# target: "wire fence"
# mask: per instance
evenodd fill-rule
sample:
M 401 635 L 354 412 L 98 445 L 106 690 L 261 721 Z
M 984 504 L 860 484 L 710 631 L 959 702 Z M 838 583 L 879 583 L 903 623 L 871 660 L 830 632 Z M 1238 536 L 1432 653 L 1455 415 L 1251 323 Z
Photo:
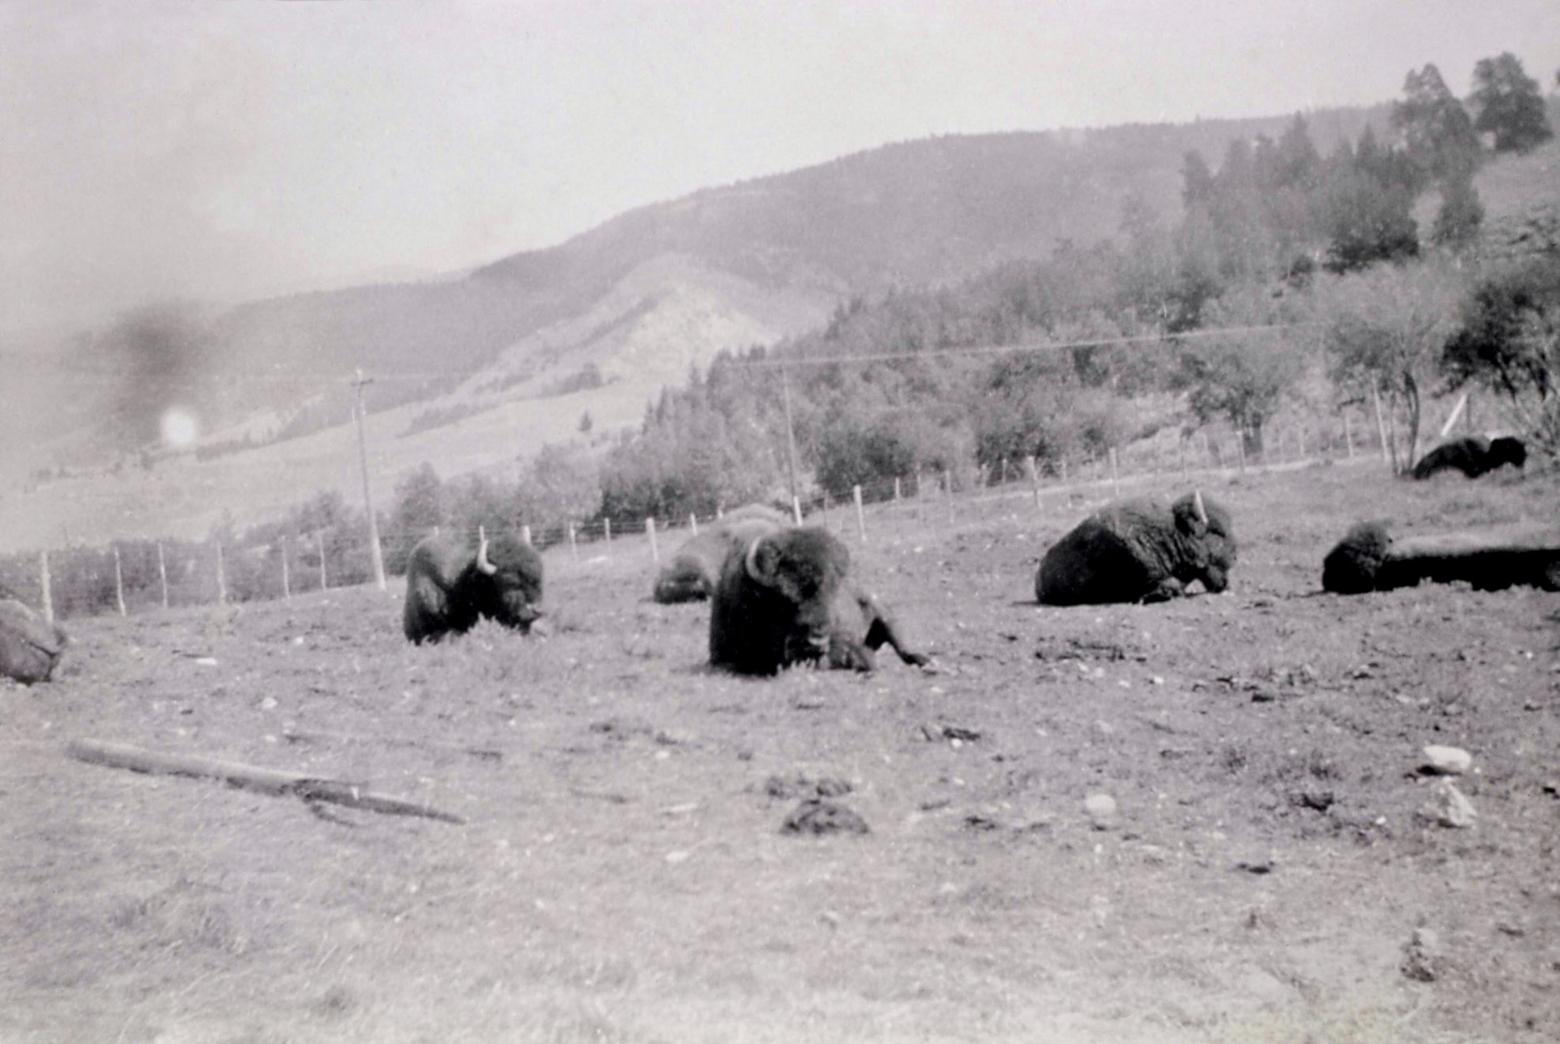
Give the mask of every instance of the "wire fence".
M 1260 451 L 1248 451 L 1247 440 L 1232 430 L 1169 431 L 1084 461 L 1051 465 L 1032 457 L 919 471 L 839 489 L 817 488 L 783 506 L 796 522 L 823 526 L 847 539 L 870 543 L 875 525 L 893 512 L 927 528 L 956 526 L 1011 512 L 1019 500 L 1043 516 L 1067 509 L 1075 498 L 1114 499 L 1150 479 L 1302 466 L 1321 461 L 1384 458 L 1383 443 L 1375 426 L 1347 413 L 1267 429 Z M 123 615 L 184 607 L 273 600 L 372 583 L 375 575 L 364 522 L 358 521 L 254 544 L 212 537 L 202 541 L 127 539 L 101 547 L 74 546 L 0 556 L 0 587 L 52 619 L 114 613 Z M 485 525 L 489 537 L 505 532 L 547 556 L 582 562 L 620 556 L 654 565 L 673 556 L 681 542 L 722 517 L 719 512 L 678 517 L 599 517 L 536 527 L 522 522 Z M 434 530 L 388 530 L 382 550 L 392 574 L 402 572 L 415 544 Z M 474 525 L 438 530 L 475 546 L 479 532 Z

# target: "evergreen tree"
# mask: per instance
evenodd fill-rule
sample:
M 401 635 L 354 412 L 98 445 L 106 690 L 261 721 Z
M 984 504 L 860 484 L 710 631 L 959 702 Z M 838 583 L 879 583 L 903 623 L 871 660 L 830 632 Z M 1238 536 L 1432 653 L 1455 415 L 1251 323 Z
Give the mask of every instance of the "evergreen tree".
M 1402 132 L 1408 154 L 1427 180 L 1449 181 L 1468 176 L 1476 165 L 1480 146 L 1472 122 L 1461 104 L 1446 85 L 1435 65 L 1428 64 L 1418 71 L 1410 71 L 1405 80 L 1403 100 L 1394 103 L 1391 119 L 1394 126 Z
M 1476 237 L 1484 216 L 1484 207 L 1470 178 L 1459 178 L 1449 183 L 1443 190 L 1441 204 L 1436 216 L 1431 236 L 1435 243 L 1455 249 L 1460 249 L 1472 244 Z
M 1213 175 L 1200 152 L 1193 150 L 1185 154 L 1182 167 L 1183 186 L 1182 193 L 1183 204 L 1187 211 L 1206 207 L 1211 201 L 1216 186 Z
M 1497 56 L 1480 60 L 1474 70 L 1474 89 L 1470 99 L 1478 115 L 1474 124 L 1475 130 L 1494 134 L 1494 147 L 1497 152 L 1525 152 L 1553 137 L 1553 132 L 1549 125 L 1538 82 L 1526 74 L 1519 60 L 1508 51 Z

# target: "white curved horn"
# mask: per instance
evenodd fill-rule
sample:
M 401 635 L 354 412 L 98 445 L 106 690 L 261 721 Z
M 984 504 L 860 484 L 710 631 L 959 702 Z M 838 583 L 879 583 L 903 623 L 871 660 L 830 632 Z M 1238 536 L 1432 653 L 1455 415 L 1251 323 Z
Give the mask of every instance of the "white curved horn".
M 488 557 L 488 543 L 485 533 L 485 527 L 479 526 L 479 544 L 476 559 L 476 565 L 480 572 L 487 575 L 493 575 L 498 571 Z
M 756 571 L 757 567 L 756 559 L 759 546 L 765 537 L 760 536 L 750 542 L 745 557 L 745 569 L 748 576 L 755 581 L 761 583 L 766 583 L 765 579 Z
M 1195 513 L 1199 521 L 1204 525 L 1208 525 L 1209 521 L 1200 490 L 1194 490 L 1194 505 Z

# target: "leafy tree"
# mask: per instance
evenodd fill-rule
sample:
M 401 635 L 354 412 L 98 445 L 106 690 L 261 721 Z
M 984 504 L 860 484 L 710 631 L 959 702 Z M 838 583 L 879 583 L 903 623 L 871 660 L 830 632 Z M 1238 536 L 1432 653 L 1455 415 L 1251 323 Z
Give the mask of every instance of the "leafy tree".
M 1538 82 L 1526 74 L 1519 59 L 1510 52 L 1503 52 L 1498 57 L 1481 59 L 1475 66 L 1473 91 L 1470 100 L 1478 114 L 1473 126 L 1477 131 L 1494 134 L 1494 147 L 1497 152 L 1525 152 L 1553 137 Z
M 1205 342 L 1187 347 L 1181 355 L 1178 385 L 1188 390 L 1188 406 L 1201 423 L 1224 418 L 1239 432 L 1247 455 L 1260 455 L 1264 448 L 1264 428 L 1293 388 L 1304 369 L 1307 347 L 1303 334 L 1280 330 L 1235 340 Z M 1253 287 L 1241 292 L 1232 292 L 1213 307 L 1213 322 L 1220 327 L 1280 324 L 1297 319 L 1288 298 L 1275 299 L 1261 288 Z
M 1542 256 L 1486 276 L 1471 291 L 1462 307 L 1458 329 L 1446 344 L 1442 364 L 1455 386 L 1476 381 L 1502 397 L 1514 419 L 1548 453 L 1560 456 L 1560 258 Z
M 426 462 L 397 480 L 390 519 L 384 533 L 385 567 L 393 574 L 403 574 L 412 547 L 436 528 L 449 524 L 444 485 L 431 464 Z
M 1344 276 L 1327 285 L 1316 285 L 1317 313 L 1322 325 L 1333 383 L 1366 397 L 1379 396 L 1388 433 L 1388 450 L 1395 472 L 1409 470 L 1417 456 L 1423 396 L 1429 391 L 1444 342 L 1454 326 L 1462 287 L 1456 271 L 1446 264 L 1426 263 L 1413 266 L 1386 265 Z M 1405 442 L 1398 443 L 1398 428 L 1405 430 Z
M 1413 193 L 1381 179 L 1362 161 L 1351 165 L 1338 165 L 1330 172 L 1320 205 L 1327 246 L 1327 269 L 1337 273 L 1353 271 L 1381 261 L 1392 261 L 1417 255 L 1419 248 L 1417 226 L 1412 216 Z
M 1427 64 L 1421 70 L 1409 72 L 1405 79 L 1403 100 L 1395 102 L 1391 116 L 1392 124 L 1404 134 L 1408 155 L 1428 180 L 1453 179 L 1468 176 L 1476 165 L 1480 147 L 1472 122 L 1461 104 L 1446 85 L 1435 65 Z
M 553 527 L 592 515 L 600 504 L 600 486 L 596 462 L 583 446 L 576 444 L 562 446 L 546 444 L 522 470 L 516 492 L 516 501 L 520 518 L 537 530 Z

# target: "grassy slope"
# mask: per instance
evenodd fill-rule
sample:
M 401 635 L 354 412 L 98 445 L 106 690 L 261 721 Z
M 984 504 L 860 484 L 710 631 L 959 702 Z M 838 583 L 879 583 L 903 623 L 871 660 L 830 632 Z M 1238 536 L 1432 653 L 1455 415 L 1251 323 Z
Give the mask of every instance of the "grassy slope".
M 9 1041 L 200 1039 L 264 1041 L 713 1040 L 1419 1041 L 1551 1039 L 1560 1031 L 1556 954 L 1554 759 L 1560 740 L 1560 595 L 1435 587 L 1348 599 L 1316 594 L 1320 555 L 1360 515 L 1391 515 L 1403 531 L 1555 517 L 1554 477 L 1399 484 L 1360 464 L 1199 480 L 1234 511 L 1243 548 L 1232 593 L 1155 607 L 1039 608 L 1028 602 L 1038 553 L 1087 509 L 1051 496 L 1038 516 L 1025 496 L 960 506 L 952 524 L 942 503 L 875 510 L 857 564 L 943 671 L 930 677 L 889 661 L 873 676 L 803 672 L 755 683 L 704 672 L 704 607 L 649 604 L 652 567 L 642 543 L 619 541 L 608 559 L 548 552 L 549 598 L 560 631 L 542 642 L 485 628 L 453 646 L 413 650 L 397 635 L 397 600 L 362 588 L 278 604 L 85 620 L 57 684 L 0 691 L 0 880 L 0 1036 Z M 346 777 L 467 815 L 467 827 L 350 813 L 312 816 L 299 804 L 190 781 L 141 777 L 63 760 L 63 741 L 81 735 Z M 872 832 L 864 838 L 795 839 L 778 832 L 795 800 L 768 796 L 768 779 L 843 778 Z M 1480 812 L 1471 832 L 1426 826 L 1417 751 L 1431 741 L 1467 747 L 1476 771 L 1460 783 Z M 1404 977 L 1401 947 L 1418 926 L 1433 928 L 1445 947 L 1433 984 Z M 1092 831 L 1081 803 L 1096 790 L 1118 799 L 1121 828 Z M 980 733 L 972 742 L 927 741 L 945 724 Z M 288 744 L 287 725 L 335 737 Z M 495 747 L 502 761 L 460 752 Z

